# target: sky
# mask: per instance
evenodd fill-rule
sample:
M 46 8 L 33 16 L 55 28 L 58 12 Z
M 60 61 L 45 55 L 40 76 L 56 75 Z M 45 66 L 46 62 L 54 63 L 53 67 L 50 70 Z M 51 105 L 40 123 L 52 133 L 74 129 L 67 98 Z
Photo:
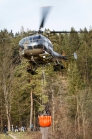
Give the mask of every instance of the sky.
M 41 20 L 41 7 L 46 6 L 52 6 L 52 7 L 46 19 L 46 21 L 43 30 L 46 28 L 47 29 L 58 31 L 65 31 L 63 30 L 70 31 L 72 26 L 77 31 L 81 29 L 87 28 L 87 30 L 90 30 L 92 26 L 92 0 L 0 0 L 0 30 L 6 29 L 10 32 L 12 29 L 13 33 L 20 32 L 22 26 L 23 26 L 25 31 L 26 31 L 29 29 L 34 30 L 38 30 Z

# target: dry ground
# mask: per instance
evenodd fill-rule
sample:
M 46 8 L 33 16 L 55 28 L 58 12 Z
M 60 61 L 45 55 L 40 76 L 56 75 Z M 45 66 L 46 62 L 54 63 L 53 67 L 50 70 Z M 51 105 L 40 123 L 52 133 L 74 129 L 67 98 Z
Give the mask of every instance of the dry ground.
M 4 134 L 0 134 L 0 139 L 41 139 L 41 133 L 39 132 L 20 132 L 14 133 L 16 132 L 11 132 L 7 135 Z

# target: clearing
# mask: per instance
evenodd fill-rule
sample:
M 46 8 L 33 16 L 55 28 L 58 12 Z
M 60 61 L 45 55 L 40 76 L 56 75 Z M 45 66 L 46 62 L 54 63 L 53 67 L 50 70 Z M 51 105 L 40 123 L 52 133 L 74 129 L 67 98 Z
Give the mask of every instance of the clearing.
M 0 134 L 0 139 L 41 139 L 41 134 L 38 130 L 37 132 L 15 132 L 17 133 L 13 132 L 8 133 L 8 135 L 4 134 L 5 133 Z

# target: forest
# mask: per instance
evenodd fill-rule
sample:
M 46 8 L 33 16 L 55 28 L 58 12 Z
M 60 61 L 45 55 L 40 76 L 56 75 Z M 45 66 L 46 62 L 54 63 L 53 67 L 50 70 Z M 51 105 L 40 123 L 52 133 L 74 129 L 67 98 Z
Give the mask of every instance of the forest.
M 51 112 L 52 119 L 52 123 L 49 131 L 53 139 L 58 139 L 61 137 L 64 139 L 92 139 L 92 130 L 91 132 L 92 124 L 92 29 L 87 30 L 86 28 L 80 30 L 80 34 L 72 27 L 70 33 L 61 33 L 59 34 L 53 33 L 49 35 L 49 38 L 53 44 L 54 50 L 61 54 L 70 55 L 76 52 L 78 58 L 74 59 L 73 57 L 69 57 L 67 61 L 61 61 L 65 68 L 60 71 L 54 71 L 52 65 L 45 66 L 43 70 L 42 66 L 37 69 L 38 75 L 33 75 L 29 74 L 26 70 L 27 64 L 26 59 L 20 57 L 19 52 L 19 41 L 24 37 L 29 35 L 30 30 L 24 31 L 22 27 L 20 32 L 14 34 L 12 30 L 10 32 L 6 29 L 0 31 L 0 131 L 3 132 L 3 128 L 5 124 L 8 126 L 8 130 L 11 131 L 11 125 L 21 127 L 22 125 L 28 127 L 29 129 L 31 124 L 35 125 L 34 126 L 34 130 L 39 129 L 38 118 L 39 113 L 43 112 L 44 110 L 49 109 Z M 44 69 L 45 75 L 43 80 L 42 73 Z M 71 33 L 75 31 L 76 33 Z

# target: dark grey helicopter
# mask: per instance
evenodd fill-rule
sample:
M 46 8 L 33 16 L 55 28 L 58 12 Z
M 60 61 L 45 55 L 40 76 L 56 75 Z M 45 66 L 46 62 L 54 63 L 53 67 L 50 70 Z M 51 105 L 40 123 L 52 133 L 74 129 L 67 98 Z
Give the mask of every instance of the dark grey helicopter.
M 47 37 L 43 36 L 43 31 L 40 29 L 43 28 L 44 24 L 47 14 L 49 11 L 51 7 L 43 7 L 42 10 L 43 10 L 42 12 L 43 14 L 40 26 L 38 31 L 33 33 L 34 35 L 29 36 L 22 39 L 22 41 L 21 39 L 19 43 L 20 49 L 20 55 L 27 59 L 28 59 L 29 65 L 27 69 L 27 71 L 31 73 L 31 74 L 35 74 L 36 72 L 37 67 L 43 65 L 45 65 L 52 62 L 55 62 L 54 67 L 53 65 L 54 69 L 54 70 L 59 68 L 63 69 L 64 67 L 59 62 L 59 60 L 65 60 L 67 59 L 66 56 L 64 56 L 58 53 L 53 50 L 53 46 L 51 42 Z M 50 31 L 52 32 L 47 31 L 47 34 L 52 33 L 71 33 L 68 31 L 66 32 L 62 31 Z

